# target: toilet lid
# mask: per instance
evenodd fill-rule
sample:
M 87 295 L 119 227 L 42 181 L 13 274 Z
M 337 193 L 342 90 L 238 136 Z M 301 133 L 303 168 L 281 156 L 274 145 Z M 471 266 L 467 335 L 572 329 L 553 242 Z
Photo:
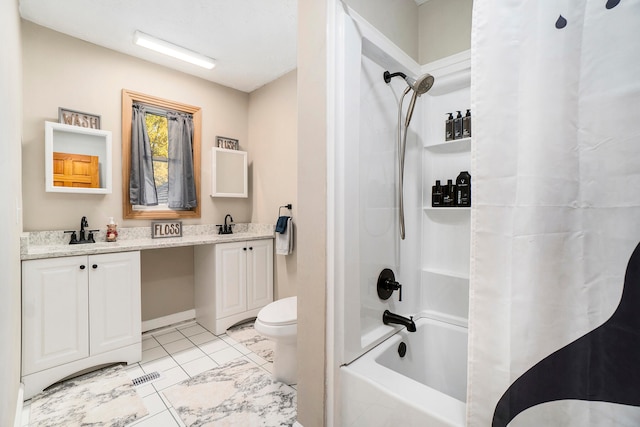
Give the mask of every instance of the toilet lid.
M 257 317 L 262 323 L 276 326 L 296 323 L 297 319 L 297 297 L 289 297 L 275 301 L 269 304 L 260 310 Z

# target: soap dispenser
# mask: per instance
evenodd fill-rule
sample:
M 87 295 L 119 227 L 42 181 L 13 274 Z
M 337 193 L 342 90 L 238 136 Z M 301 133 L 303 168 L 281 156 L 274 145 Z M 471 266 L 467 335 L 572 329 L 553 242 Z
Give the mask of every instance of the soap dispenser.
M 109 242 L 115 242 L 117 239 L 118 234 L 117 229 L 117 225 L 114 220 L 113 217 L 109 217 L 109 221 L 107 225 L 106 237 L 106 241 Z
M 445 113 L 449 115 L 445 123 L 445 140 L 448 141 L 453 140 L 454 130 L 454 121 L 453 114 L 451 113 Z
M 467 109 L 462 121 L 462 138 L 466 138 L 471 137 L 471 116 L 470 109 Z
M 453 139 L 458 139 L 462 138 L 462 134 L 463 118 L 461 113 L 458 109 L 456 118 L 454 120 L 454 128 Z

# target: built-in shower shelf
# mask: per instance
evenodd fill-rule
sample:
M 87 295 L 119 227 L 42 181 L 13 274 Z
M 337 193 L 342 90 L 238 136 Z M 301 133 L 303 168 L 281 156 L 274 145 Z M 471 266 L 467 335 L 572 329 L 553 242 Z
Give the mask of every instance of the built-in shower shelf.
M 469 276 L 468 272 L 466 273 L 462 273 L 454 271 L 450 271 L 436 268 L 427 267 L 422 269 L 423 273 L 427 273 L 433 275 L 442 276 L 444 277 L 464 280 L 469 280 Z
M 449 153 L 466 152 L 470 151 L 471 145 L 471 137 L 448 141 L 443 141 L 433 144 L 425 144 L 424 148 L 437 153 Z
M 470 212 L 471 208 L 469 207 L 441 207 L 425 206 L 423 209 L 426 211 L 433 212 L 437 211 L 448 212 L 455 211 Z

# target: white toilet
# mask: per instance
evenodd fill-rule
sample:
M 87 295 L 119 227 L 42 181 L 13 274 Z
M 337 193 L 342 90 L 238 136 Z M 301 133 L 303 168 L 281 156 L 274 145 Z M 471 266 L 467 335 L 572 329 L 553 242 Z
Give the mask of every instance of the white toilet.
M 273 377 L 278 381 L 288 384 L 296 384 L 297 356 L 297 296 L 277 300 L 260 309 L 255 322 L 255 330 L 263 336 L 275 342 Z

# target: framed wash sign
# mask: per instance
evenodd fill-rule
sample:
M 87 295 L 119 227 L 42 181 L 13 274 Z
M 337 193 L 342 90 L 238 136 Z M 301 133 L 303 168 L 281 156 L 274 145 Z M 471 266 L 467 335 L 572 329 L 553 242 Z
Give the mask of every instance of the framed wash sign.
M 58 109 L 59 123 L 87 128 L 96 129 L 101 129 L 101 116 L 68 109 L 60 107 Z
M 151 229 L 152 239 L 161 238 L 182 237 L 182 221 L 151 221 Z

